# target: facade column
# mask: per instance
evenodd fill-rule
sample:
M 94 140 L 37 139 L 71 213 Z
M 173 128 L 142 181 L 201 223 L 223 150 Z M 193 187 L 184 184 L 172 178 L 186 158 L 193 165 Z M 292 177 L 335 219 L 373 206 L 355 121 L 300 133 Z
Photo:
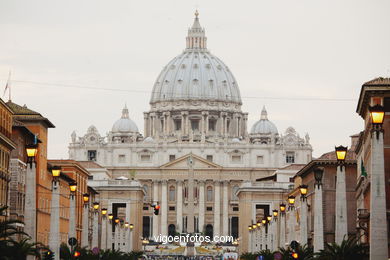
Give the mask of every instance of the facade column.
M 69 217 L 69 228 L 68 239 L 72 237 L 76 238 L 76 226 L 75 222 L 76 216 L 75 208 L 76 204 L 75 199 L 75 194 L 76 193 L 72 192 L 70 194 L 70 200 Z
M 148 129 L 149 123 L 149 117 L 147 112 L 144 112 L 144 132 L 145 138 L 151 135 L 149 133 L 149 127 Z
M 92 234 L 92 243 L 91 248 L 99 247 L 98 240 L 98 224 L 99 226 L 98 220 L 99 216 L 99 212 L 98 210 L 94 210 L 93 213 L 93 217 Z
M 221 232 L 220 231 L 220 191 L 220 181 L 215 181 L 214 184 L 215 195 L 214 198 L 214 236 L 219 236 Z
M 199 222 L 199 230 L 200 232 L 204 232 L 206 230 L 204 229 L 205 223 L 205 187 L 205 182 L 201 180 L 199 182 L 199 207 L 198 205 L 199 211 L 199 218 L 198 216 Z
M 223 229 L 222 231 L 222 235 L 226 236 L 229 235 L 228 232 L 229 228 L 228 227 L 229 222 L 228 215 L 229 211 L 228 202 L 229 201 L 228 192 L 229 183 L 228 181 L 224 181 L 223 192 L 223 198 L 222 217 L 222 225 Z
M 318 252 L 323 249 L 324 249 L 324 242 L 323 221 L 323 215 L 322 190 L 322 186 L 320 185 L 315 185 L 315 191 L 314 212 L 314 238 L 313 240 L 314 252 Z
M 182 137 L 184 135 L 186 135 L 185 126 L 185 112 L 181 112 L 181 133 Z
M 87 202 L 88 203 L 84 203 L 83 209 L 82 222 L 82 235 L 81 246 L 89 248 L 89 242 L 88 238 L 89 234 L 89 203 Z
M 162 181 L 161 196 L 161 232 L 162 236 L 166 236 L 168 234 L 167 225 L 167 221 L 168 221 L 167 217 L 168 212 L 167 207 L 168 207 L 167 198 L 167 181 L 165 180 Z
M 336 194 L 336 212 L 335 235 L 335 242 L 340 245 L 344 238 L 347 239 L 348 237 L 347 208 L 346 190 L 345 171 L 345 166 L 341 165 L 337 165 L 337 171 Z
M 59 252 L 60 246 L 60 238 L 59 227 L 60 223 L 59 222 L 60 218 L 59 213 L 60 192 L 59 181 L 55 178 L 52 183 L 52 199 L 50 217 L 50 224 L 49 243 L 49 247 L 52 251 L 54 254 L 54 260 L 59 260 L 60 258 Z
M 300 244 L 303 245 L 307 244 L 308 242 L 308 235 L 307 227 L 308 229 L 307 218 L 307 201 L 302 198 L 301 201 L 301 207 L 300 212 L 301 210 L 300 223 Z
M 159 196 L 159 184 L 160 182 L 156 180 L 154 180 L 152 184 L 153 184 L 153 204 L 155 204 L 155 206 L 158 202 Z M 153 228 L 152 232 L 153 236 L 159 236 L 159 216 L 153 214 L 152 219 L 153 217 Z
M 385 188 L 386 182 L 385 178 L 384 157 L 384 140 L 383 131 L 377 130 L 371 133 L 371 165 L 370 206 L 370 235 L 369 239 L 370 249 L 370 260 L 383 260 L 388 259 L 388 239 L 387 228 L 386 205 L 386 192 Z
M 182 180 L 178 180 L 177 183 L 177 197 L 176 202 L 177 200 L 177 204 L 176 209 L 177 207 L 176 213 L 177 215 L 176 220 L 176 224 L 177 228 L 176 231 L 180 233 L 184 232 L 183 231 L 183 216 L 182 212 L 183 204 L 183 182 Z

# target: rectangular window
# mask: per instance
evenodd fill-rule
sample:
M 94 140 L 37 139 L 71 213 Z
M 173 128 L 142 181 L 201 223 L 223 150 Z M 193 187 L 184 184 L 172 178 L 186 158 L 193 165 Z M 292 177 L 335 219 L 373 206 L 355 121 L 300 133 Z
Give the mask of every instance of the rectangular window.
M 211 131 L 215 131 L 216 129 L 216 121 L 215 119 L 211 119 L 209 120 L 209 124 L 208 128 L 210 128 L 207 130 Z
M 141 161 L 146 162 L 146 161 L 150 161 L 151 157 L 150 155 L 144 154 L 145 155 L 141 155 Z
M 124 154 L 120 154 L 118 157 L 119 164 L 120 163 L 124 163 L 126 159 L 126 158 Z
M 211 155 L 207 155 L 206 158 L 208 161 L 213 162 L 213 156 Z
M 148 206 L 144 206 L 143 209 L 144 211 L 148 211 L 149 209 L 149 207 Z
M 286 163 L 295 163 L 295 153 L 293 152 L 286 152 Z
M 257 156 L 257 164 L 263 164 L 264 163 L 264 159 L 263 156 Z
M 96 161 L 96 150 L 88 150 L 88 161 Z
M 175 131 L 180 131 L 181 129 L 181 120 L 179 119 L 175 119 L 174 121 L 174 125 Z
M 191 120 L 191 128 L 193 131 L 198 130 L 199 130 L 199 120 Z
M 169 155 L 169 161 L 174 161 L 176 156 L 174 155 Z
M 233 211 L 239 211 L 239 207 L 233 207 Z
M 241 155 L 232 155 L 232 157 L 231 158 L 233 163 L 237 163 L 241 162 Z
M 211 207 L 206 207 L 206 211 L 212 211 L 214 209 Z
M 175 207 L 174 206 L 170 206 L 169 209 L 169 211 L 175 211 Z

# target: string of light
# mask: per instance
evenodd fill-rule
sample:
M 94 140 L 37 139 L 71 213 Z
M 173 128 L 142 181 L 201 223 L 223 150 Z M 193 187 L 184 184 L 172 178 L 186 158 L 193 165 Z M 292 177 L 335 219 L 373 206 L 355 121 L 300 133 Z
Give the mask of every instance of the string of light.
M 82 85 L 68 84 L 48 82 L 32 81 L 24 80 L 11 80 L 11 84 L 14 83 L 30 83 L 29 87 L 43 86 L 52 87 L 72 88 L 93 90 L 102 91 L 120 92 L 135 93 L 160 94 L 162 91 L 156 91 L 142 90 L 132 89 L 110 88 L 104 88 L 88 86 Z M 340 102 L 355 102 L 358 100 L 351 98 L 334 98 L 315 96 L 290 97 L 261 96 L 241 96 L 241 98 L 246 99 L 278 100 L 303 101 L 309 101 Z M 200 94 L 200 98 L 211 99 L 215 98 L 213 96 L 201 95 Z M 228 102 L 232 97 L 232 95 L 227 95 Z M 164 94 L 173 94 L 173 92 L 168 92 L 164 91 Z M 19 87 L 26 87 L 22 84 L 18 84 Z M 177 93 L 175 93 L 175 97 L 177 97 Z M 183 98 L 187 98 L 187 96 L 183 96 Z M 169 98 L 166 99 L 169 100 Z

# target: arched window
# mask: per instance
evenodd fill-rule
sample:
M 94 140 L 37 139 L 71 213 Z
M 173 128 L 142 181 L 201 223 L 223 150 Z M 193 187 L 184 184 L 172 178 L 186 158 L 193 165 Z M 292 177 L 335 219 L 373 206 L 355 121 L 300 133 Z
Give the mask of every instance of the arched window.
M 174 186 L 170 186 L 169 191 L 169 201 L 175 201 L 175 188 Z
M 148 195 L 148 187 L 145 183 L 143 186 L 145 193 L 145 197 L 149 196 Z
M 213 188 L 210 186 L 208 186 L 207 189 L 207 201 L 213 201 Z
M 234 186 L 232 189 L 232 200 L 238 200 L 238 198 L 236 194 L 237 190 L 238 192 L 239 187 L 238 186 Z

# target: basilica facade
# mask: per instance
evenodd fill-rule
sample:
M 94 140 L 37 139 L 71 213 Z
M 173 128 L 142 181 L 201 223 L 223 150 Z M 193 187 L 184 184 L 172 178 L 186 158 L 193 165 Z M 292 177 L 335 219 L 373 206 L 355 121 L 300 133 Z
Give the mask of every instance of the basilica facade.
M 85 134 L 80 136 L 73 132 L 69 146 L 69 158 L 79 161 L 92 161 L 105 170 L 97 170 L 92 175 L 90 181 L 99 192 L 99 183 L 104 183 L 104 189 L 109 190 L 109 182 L 115 183 L 115 194 L 120 194 L 119 181 L 134 180 L 140 183 L 144 193 L 143 199 L 136 200 L 122 196 L 120 201 L 112 194 L 105 195 L 104 201 L 110 210 L 118 210 L 131 204 L 140 204 L 139 223 L 133 223 L 142 226 L 142 238 L 160 234 L 193 233 L 197 232 L 215 235 L 231 235 L 238 238 L 241 231 L 240 216 L 240 205 L 237 195 L 240 187 L 248 187 L 248 183 L 274 175 L 279 170 L 293 164 L 305 164 L 311 161 L 312 149 L 308 135 L 302 138 L 291 126 L 283 132 L 279 132 L 275 124 L 269 120 L 266 108 L 259 109 L 259 119 L 251 128 L 247 126 L 248 113 L 241 111 L 242 102 L 238 83 L 228 67 L 207 49 L 207 38 L 196 13 L 193 25 L 188 31 L 185 50 L 169 62 L 162 70 L 155 81 L 151 94 L 149 111 L 144 112 L 144 129 L 142 134 L 135 122 L 131 120 L 127 106 L 123 108 L 120 118 L 114 123 L 110 132 L 103 137 L 95 126 L 90 126 Z M 287 190 L 289 179 L 295 173 L 290 171 L 284 178 L 278 178 L 279 182 L 284 182 Z M 151 203 L 157 203 L 161 206 L 160 215 L 154 215 L 151 207 Z M 272 211 L 271 204 L 266 207 L 261 207 L 264 215 Z

